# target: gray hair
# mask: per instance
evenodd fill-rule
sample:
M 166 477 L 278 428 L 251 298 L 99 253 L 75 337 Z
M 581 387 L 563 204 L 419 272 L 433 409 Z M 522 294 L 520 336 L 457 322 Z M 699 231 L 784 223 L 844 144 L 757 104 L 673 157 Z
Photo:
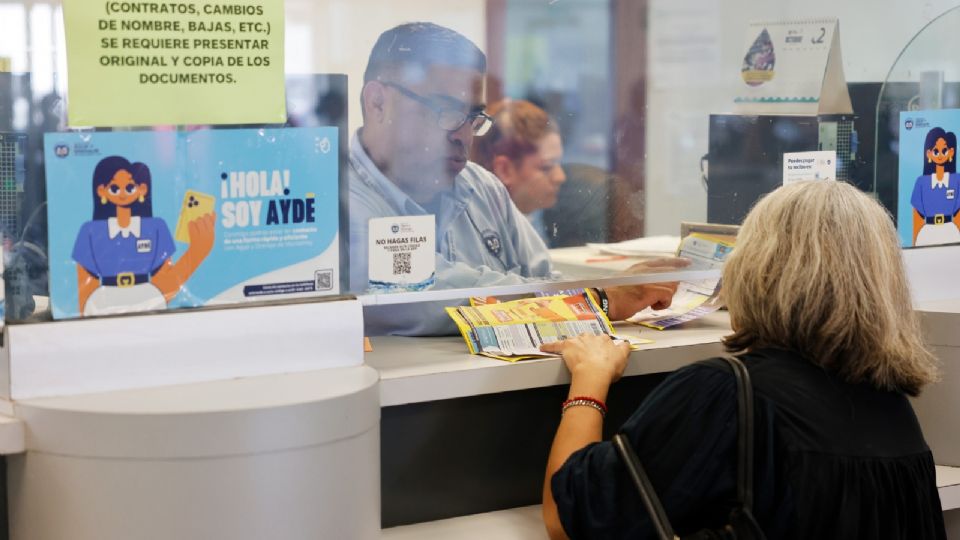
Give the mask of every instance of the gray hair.
M 936 360 L 923 343 L 918 318 L 912 307 L 898 239 L 890 216 L 878 203 L 854 187 L 841 181 L 798 182 L 778 189 L 760 200 L 744 220 L 734 249 L 723 270 L 723 295 L 730 311 L 734 333 L 723 339 L 729 351 L 739 351 L 763 347 L 777 347 L 795 350 L 808 360 L 852 383 L 866 382 L 876 388 L 917 395 L 924 384 L 938 380 Z

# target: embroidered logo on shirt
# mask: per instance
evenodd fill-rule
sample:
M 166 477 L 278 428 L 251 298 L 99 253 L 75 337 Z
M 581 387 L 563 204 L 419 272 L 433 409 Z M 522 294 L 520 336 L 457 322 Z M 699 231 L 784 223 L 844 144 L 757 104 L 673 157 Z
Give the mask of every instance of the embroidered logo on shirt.
M 500 237 L 497 232 L 491 230 L 487 230 L 482 233 L 482 237 L 485 245 L 489 252 L 493 254 L 494 256 L 499 257 L 502 247 Z
M 152 243 L 150 239 L 138 239 L 136 245 L 138 253 L 147 253 L 151 252 L 152 248 Z
M 955 189 L 947 189 L 946 192 L 946 198 L 947 200 L 951 200 L 955 199 Z

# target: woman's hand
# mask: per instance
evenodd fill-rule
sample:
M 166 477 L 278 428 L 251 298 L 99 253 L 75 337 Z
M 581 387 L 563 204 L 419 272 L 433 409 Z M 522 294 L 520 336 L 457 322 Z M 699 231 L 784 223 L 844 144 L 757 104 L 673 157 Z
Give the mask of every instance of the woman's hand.
M 616 345 L 608 335 L 597 336 L 586 334 L 574 338 L 542 345 L 540 351 L 561 354 L 566 365 L 574 378 L 582 375 L 603 381 L 609 385 L 621 377 L 625 369 L 630 350 L 629 342 L 621 342 Z
M 188 227 L 190 242 L 187 249 L 175 264 L 169 257 L 165 262 L 163 266 L 155 273 L 151 281 L 159 289 L 169 303 L 178 293 L 212 250 L 215 242 L 216 214 L 211 211 L 189 222 Z
M 610 384 L 619 379 L 625 370 L 630 349 L 627 342 L 616 343 L 607 335 L 596 336 L 585 334 L 578 337 L 543 345 L 541 351 L 560 354 L 571 373 L 571 383 L 567 398 L 586 396 L 602 402 L 606 400 Z M 559 517 L 551 486 L 551 478 L 573 452 L 602 438 L 602 414 L 590 407 L 576 406 L 564 412 L 549 455 L 543 489 L 543 518 L 550 538 L 554 540 L 567 538 Z

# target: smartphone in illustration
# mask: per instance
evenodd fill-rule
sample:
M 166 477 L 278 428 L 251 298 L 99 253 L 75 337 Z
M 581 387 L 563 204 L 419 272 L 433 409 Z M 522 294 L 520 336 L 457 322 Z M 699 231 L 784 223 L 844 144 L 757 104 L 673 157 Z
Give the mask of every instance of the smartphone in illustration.
M 211 195 L 192 190 L 187 190 L 184 197 L 174 236 L 176 241 L 185 243 L 189 243 L 189 223 L 205 214 L 214 212 L 215 204 L 215 197 Z

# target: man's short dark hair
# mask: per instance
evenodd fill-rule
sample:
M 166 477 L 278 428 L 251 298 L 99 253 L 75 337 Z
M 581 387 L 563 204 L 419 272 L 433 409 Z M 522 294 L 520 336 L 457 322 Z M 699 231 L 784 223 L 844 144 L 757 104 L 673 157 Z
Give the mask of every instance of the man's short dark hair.
M 400 25 L 386 31 L 380 35 L 371 52 L 364 76 L 364 83 L 374 80 L 387 71 L 395 72 L 397 69 L 418 68 L 424 71 L 434 65 L 447 66 L 477 70 L 481 73 L 486 73 L 486 56 L 471 40 L 451 29 L 427 22 L 414 22 Z

